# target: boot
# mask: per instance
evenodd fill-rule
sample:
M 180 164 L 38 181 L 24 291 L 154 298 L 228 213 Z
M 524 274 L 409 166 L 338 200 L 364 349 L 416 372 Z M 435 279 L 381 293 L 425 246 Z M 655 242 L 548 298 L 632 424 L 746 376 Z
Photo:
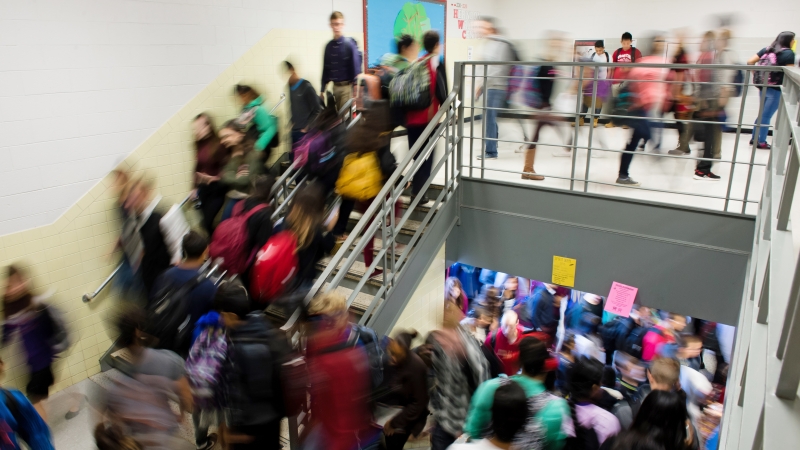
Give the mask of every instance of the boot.
M 527 148 L 525 155 L 525 159 L 523 171 L 524 173 L 520 176 L 524 180 L 530 180 L 539 181 L 544 180 L 544 177 L 535 173 L 534 167 L 534 163 L 536 151 L 536 146 L 532 146 Z

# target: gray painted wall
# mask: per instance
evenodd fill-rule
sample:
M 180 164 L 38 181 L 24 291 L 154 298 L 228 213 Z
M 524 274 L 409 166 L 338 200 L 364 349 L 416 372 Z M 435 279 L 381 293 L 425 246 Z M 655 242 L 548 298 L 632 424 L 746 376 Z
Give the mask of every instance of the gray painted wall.
M 639 287 L 637 301 L 649 306 L 727 324 L 736 325 L 756 219 L 728 214 L 570 192 L 465 178 L 460 186 L 463 191 L 459 224 L 447 238 L 447 259 L 544 281 L 551 280 L 552 256 L 558 255 L 577 259 L 576 288 L 606 296 L 613 281 Z

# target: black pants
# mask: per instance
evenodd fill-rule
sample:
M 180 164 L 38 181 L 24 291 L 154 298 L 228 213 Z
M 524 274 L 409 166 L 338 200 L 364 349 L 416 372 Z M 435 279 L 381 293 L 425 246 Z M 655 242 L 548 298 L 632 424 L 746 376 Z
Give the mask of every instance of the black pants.
M 446 450 L 450 445 L 454 443 L 457 437 L 450 434 L 446 431 L 437 423 L 432 430 L 430 439 L 431 441 L 431 450 Z
M 213 232 L 214 228 L 213 224 L 216 217 L 225 202 L 226 189 L 219 181 L 208 184 L 199 185 L 197 191 L 198 197 L 201 203 L 200 209 L 202 216 L 202 225 L 210 237 Z
M 386 450 L 402 450 L 409 438 L 409 435 L 405 433 L 395 433 L 390 436 L 384 435 L 384 441 L 386 446 Z
M 253 437 L 253 441 L 243 444 L 233 444 L 230 448 L 234 450 L 280 450 L 282 447 L 280 441 L 280 420 L 276 420 L 265 424 L 235 427 L 234 433 L 246 435 Z
M 704 123 L 698 126 L 703 126 L 703 138 L 704 145 L 703 158 L 711 159 L 721 151 L 717 147 L 721 142 L 722 125 L 713 123 Z M 721 121 L 721 114 L 719 109 L 715 107 L 717 103 L 713 102 L 707 110 L 700 111 L 695 115 L 703 120 L 707 120 L 711 122 Z M 707 172 L 711 170 L 712 166 L 712 161 L 698 161 L 696 168 L 700 171 Z
M 423 187 L 430 177 L 433 159 L 433 154 L 431 153 L 420 165 L 417 172 L 414 174 L 412 184 L 412 194 L 415 196 L 421 192 Z M 407 129 L 409 148 L 410 149 L 414 146 L 421 136 L 427 125 L 422 126 L 408 126 Z M 416 159 L 421 155 L 430 138 L 430 135 L 418 152 L 414 157 Z
M 643 139 L 645 144 L 651 137 L 651 133 L 649 121 L 644 112 L 641 112 L 628 123 L 633 130 L 632 137 L 626 148 L 626 151 L 632 152 L 637 150 L 639 142 Z M 633 157 L 633 153 L 622 153 L 619 171 L 619 178 L 627 178 L 629 175 L 628 171 Z

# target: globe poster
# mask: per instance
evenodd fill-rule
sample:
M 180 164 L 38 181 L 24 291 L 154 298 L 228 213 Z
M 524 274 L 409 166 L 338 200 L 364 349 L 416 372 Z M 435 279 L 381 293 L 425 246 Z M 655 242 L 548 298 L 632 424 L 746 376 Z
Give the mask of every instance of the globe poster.
M 395 37 L 404 34 L 408 34 L 415 38 L 421 45 L 423 35 L 430 30 L 436 30 L 440 32 L 442 52 L 444 48 L 446 3 L 437 1 L 379 0 L 365 0 L 366 40 L 365 57 L 368 67 L 376 66 L 384 54 L 396 52 Z

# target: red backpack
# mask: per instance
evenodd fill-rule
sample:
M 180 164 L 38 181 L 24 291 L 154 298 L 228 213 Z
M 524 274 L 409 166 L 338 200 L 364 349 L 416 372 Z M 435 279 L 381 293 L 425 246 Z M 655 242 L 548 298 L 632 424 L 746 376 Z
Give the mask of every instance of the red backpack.
M 223 258 L 220 270 L 227 270 L 229 275 L 234 274 L 243 274 L 250 262 L 249 235 L 247 228 L 247 222 L 251 216 L 267 207 L 264 203 L 253 207 L 250 211 L 243 213 L 243 202 L 239 205 L 234 206 L 234 215 L 220 223 L 213 233 L 209 249 L 209 254 L 212 259 Z
M 293 280 L 299 269 L 298 259 L 296 254 L 297 248 L 297 239 L 291 231 L 282 231 L 272 236 L 262 249 L 258 251 L 251 275 L 251 288 L 250 292 L 253 299 L 262 303 L 271 301 L 286 291 L 287 287 L 291 285 Z

